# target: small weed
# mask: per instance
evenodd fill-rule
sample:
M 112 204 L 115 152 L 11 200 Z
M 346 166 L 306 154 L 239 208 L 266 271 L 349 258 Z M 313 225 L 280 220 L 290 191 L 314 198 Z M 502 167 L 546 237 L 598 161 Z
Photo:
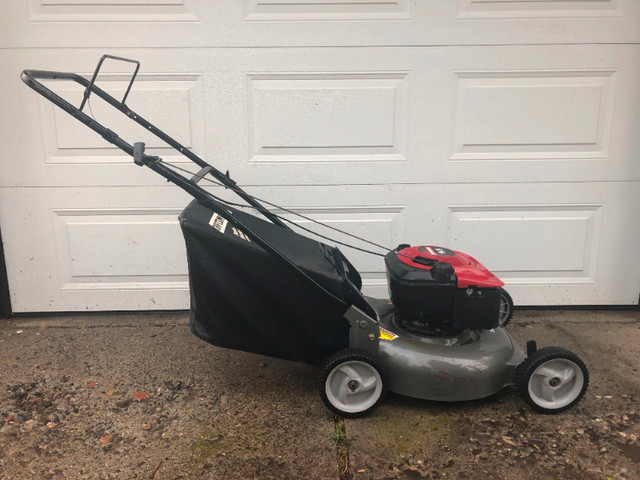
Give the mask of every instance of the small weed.
M 350 446 L 350 442 L 347 437 L 344 425 L 344 422 L 341 420 L 335 422 L 334 428 L 329 435 L 329 439 L 334 445 L 348 448 Z

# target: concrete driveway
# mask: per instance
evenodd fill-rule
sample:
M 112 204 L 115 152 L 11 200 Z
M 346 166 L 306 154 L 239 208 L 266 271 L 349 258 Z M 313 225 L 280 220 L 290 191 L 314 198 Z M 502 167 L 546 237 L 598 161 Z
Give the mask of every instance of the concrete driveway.
M 459 404 L 428 403 L 390 394 L 384 404 L 368 418 L 346 421 L 344 435 L 337 435 L 336 419 L 322 404 L 317 391 L 318 368 L 214 347 L 194 337 L 189 331 L 187 314 L 155 314 L 17 318 L 0 322 L 0 480 L 8 479 L 298 479 L 400 479 L 437 478 L 468 479 L 639 479 L 640 391 L 640 313 L 636 311 L 524 311 L 518 311 L 508 329 L 520 343 L 535 338 L 540 346 L 563 345 L 579 354 L 590 368 L 591 385 L 584 400 L 572 410 L 554 416 L 536 414 L 509 388 L 489 399 Z

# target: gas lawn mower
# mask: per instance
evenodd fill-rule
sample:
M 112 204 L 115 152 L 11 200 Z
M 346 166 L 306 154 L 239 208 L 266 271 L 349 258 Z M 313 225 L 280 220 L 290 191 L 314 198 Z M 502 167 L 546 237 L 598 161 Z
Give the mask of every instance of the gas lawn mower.
M 435 245 L 413 246 L 402 244 L 384 255 L 390 295 L 389 301 L 363 296 L 360 273 L 338 249 L 295 231 L 277 211 L 296 213 L 248 194 L 231 179 L 125 105 L 140 65 L 137 61 L 106 55 L 101 58 L 91 80 L 74 73 L 25 70 L 21 79 L 30 87 L 132 157 L 136 165 L 148 167 L 195 198 L 178 217 L 186 243 L 191 296 L 190 327 L 195 335 L 214 345 L 320 366 L 320 395 L 327 408 L 345 417 L 363 416 L 375 410 L 388 391 L 422 399 L 442 401 L 465 401 L 491 396 L 507 386 L 516 386 L 520 395 L 533 409 L 551 414 L 571 408 L 584 396 L 590 378 L 584 362 L 574 353 L 558 346 L 537 350 L 535 341 L 529 341 L 525 352 L 504 329 L 513 315 L 513 303 L 502 282 L 471 256 Z M 91 95 L 99 97 L 195 163 L 201 170 L 183 175 L 187 170 L 145 153 L 145 143 L 130 144 L 82 111 Z M 135 69 L 123 99 L 118 100 L 97 86 L 95 80 L 105 59 L 134 63 Z M 76 107 L 42 84 L 39 80 L 66 80 L 78 83 L 86 89 L 80 107 Z M 203 180 L 222 186 L 238 195 L 246 204 L 231 203 L 207 191 L 200 184 Z

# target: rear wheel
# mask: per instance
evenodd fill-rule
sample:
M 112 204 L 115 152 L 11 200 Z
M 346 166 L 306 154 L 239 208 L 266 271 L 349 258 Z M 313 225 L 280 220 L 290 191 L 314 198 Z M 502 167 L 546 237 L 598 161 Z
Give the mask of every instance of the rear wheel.
M 514 310 L 514 306 L 513 301 L 510 295 L 506 290 L 502 289 L 501 294 L 500 300 L 499 315 L 499 320 L 498 327 L 504 327 L 510 322 L 513 315 Z
M 566 349 L 558 347 L 547 347 L 535 352 L 519 365 L 517 375 L 518 390 L 523 399 L 535 410 L 545 413 L 557 413 L 565 410 L 576 404 L 584 395 L 588 386 L 589 374 L 584 362 L 574 353 Z
M 386 386 L 387 380 L 385 371 L 371 355 L 364 351 L 352 349 L 348 349 L 334 355 L 323 364 L 320 375 L 320 395 L 325 405 L 335 413 L 348 418 L 362 417 L 370 413 L 377 408 L 386 394 Z

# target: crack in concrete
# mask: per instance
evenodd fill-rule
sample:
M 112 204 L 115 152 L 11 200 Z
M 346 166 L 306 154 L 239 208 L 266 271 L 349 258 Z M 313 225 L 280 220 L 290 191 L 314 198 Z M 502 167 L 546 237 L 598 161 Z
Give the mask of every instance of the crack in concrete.
M 350 465 L 349 456 L 349 452 L 350 442 L 347 437 L 344 419 L 338 415 L 334 415 L 334 429 L 330 437 L 336 448 L 337 465 L 339 476 L 339 480 L 352 480 L 353 476 Z

